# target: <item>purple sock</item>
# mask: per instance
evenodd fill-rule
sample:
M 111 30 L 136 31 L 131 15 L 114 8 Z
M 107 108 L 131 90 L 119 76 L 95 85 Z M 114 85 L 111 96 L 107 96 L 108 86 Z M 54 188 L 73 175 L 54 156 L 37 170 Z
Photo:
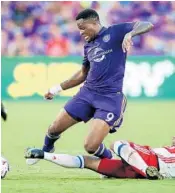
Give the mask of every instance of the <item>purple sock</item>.
M 61 137 L 59 136 L 52 136 L 48 134 L 46 134 L 44 142 L 44 146 L 43 146 L 42 150 L 46 152 L 49 152 L 53 149 L 55 141 Z
M 101 144 L 97 150 L 94 155 L 100 158 L 106 158 L 111 159 L 112 158 L 112 154 L 110 150 L 106 148 L 104 144 Z

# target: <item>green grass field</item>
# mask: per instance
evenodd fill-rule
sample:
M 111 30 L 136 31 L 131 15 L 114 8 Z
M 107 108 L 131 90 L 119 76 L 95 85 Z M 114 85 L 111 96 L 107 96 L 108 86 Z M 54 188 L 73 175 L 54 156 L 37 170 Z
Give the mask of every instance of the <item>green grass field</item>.
M 143 180 L 127 180 L 119 179 L 103 180 L 99 178 L 99 175 L 91 171 L 75 169 L 66 169 L 42 160 L 37 165 L 31 166 L 26 165 L 24 157 L 24 151 L 26 147 L 41 147 L 48 126 L 54 119 L 59 110 L 64 104 L 64 102 L 54 101 L 56 102 L 5 102 L 8 112 L 9 117 L 7 122 L 2 124 L 2 154 L 10 161 L 11 170 L 2 182 L 2 193 L 107 193 L 111 192 L 126 193 L 171 193 L 175 192 L 175 184 L 174 180 L 153 181 Z M 106 145 L 109 145 L 114 139 L 127 139 L 142 144 L 149 144 L 153 146 L 159 146 L 169 144 L 172 136 L 175 135 L 175 101 L 151 101 L 147 102 L 141 101 L 137 102 L 129 101 L 128 104 L 123 125 L 117 133 L 108 136 L 105 141 Z M 56 152 L 75 154 L 86 153 L 83 149 L 83 142 L 88 130 L 88 124 L 81 123 L 68 130 L 56 144 Z

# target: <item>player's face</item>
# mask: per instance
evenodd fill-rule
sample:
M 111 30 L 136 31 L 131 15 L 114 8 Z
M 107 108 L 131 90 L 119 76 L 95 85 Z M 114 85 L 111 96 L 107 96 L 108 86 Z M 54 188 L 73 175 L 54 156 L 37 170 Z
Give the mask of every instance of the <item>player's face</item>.
M 80 31 L 80 35 L 86 40 L 84 41 L 88 41 L 87 42 L 91 40 L 96 36 L 95 25 L 96 25 L 95 21 L 89 20 L 85 20 L 85 21 L 82 19 L 81 19 L 77 21 L 77 25 Z

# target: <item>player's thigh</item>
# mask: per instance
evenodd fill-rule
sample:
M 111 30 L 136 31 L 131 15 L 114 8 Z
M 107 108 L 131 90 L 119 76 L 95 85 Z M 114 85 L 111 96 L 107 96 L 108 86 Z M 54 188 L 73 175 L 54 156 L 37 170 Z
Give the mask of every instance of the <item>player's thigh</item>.
M 84 96 L 79 96 L 80 94 L 77 97 L 77 95 L 75 96 L 69 101 L 68 102 L 65 106 L 64 108 L 71 117 L 78 121 L 82 121 L 86 122 L 90 120 L 94 115 L 95 110 L 88 101 L 84 100 L 83 97 Z
M 94 115 L 94 118 L 97 118 L 105 121 L 110 127 L 110 133 L 111 133 L 115 132 L 118 127 L 122 124 L 124 111 L 125 111 L 127 101 L 125 95 L 124 97 L 123 93 L 119 93 L 119 94 L 112 95 L 108 97 L 99 96 L 101 97 L 99 100 L 99 104 L 95 105 L 98 107 Z M 113 99 L 112 97 L 113 95 Z
M 52 132 L 56 132 L 56 133 L 60 134 L 68 128 L 72 126 L 77 123 L 79 122 L 73 118 L 67 113 L 65 109 L 61 109 L 61 110 L 52 124 L 49 128 L 49 130 L 52 134 Z
M 93 119 L 91 123 L 89 131 L 87 137 L 85 139 L 85 144 L 84 144 L 86 151 L 88 148 L 89 152 L 91 149 L 92 151 L 97 149 L 104 139 L 109 132 L 110 127 L 109 126 L 104 120 L 98 119 Z
M 106 175 L 110 177 L 121 178 L 136 178 L 137 176 L 136 172 L 132 169 L 132 167 L 124 163 L 120 160 L 114 159 L 109 159 L 103 158 L 105 159 L 101 159 L 101 160 L 98 167 L 98 172 L 102 174 Z
M 94 156 L 83 156 L 84 158 L 85 164 L 85 168 L 92 170 L 97 172 L 111 177 L 124 178 L 126 177 L 126 174 L 124 165 L 122 161 L 121 160 L 107 159 L 101 159 Z

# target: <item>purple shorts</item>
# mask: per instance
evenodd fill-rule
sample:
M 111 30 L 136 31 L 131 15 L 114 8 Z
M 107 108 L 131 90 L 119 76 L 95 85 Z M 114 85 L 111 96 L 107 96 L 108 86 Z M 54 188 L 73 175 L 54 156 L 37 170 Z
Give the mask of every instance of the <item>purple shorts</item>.
M 123 114 L 125 110 L 126 106 L 126 98 L 122 92 L 113 93 L 107 94 L 102 94 L 91 90 L 85 87 L 82 87 L 78 93 L 66 104 L 64 108 L 71 117 L 78 121 L 82 121 L 86 122 L 90 120 L 92 118 L 96 119 L 96 118 L 104 120 L 107 124 L 111 127 L 110 132 L 111 133 L 115 132 L 118 127 L 122 124 L 123 118 Z

